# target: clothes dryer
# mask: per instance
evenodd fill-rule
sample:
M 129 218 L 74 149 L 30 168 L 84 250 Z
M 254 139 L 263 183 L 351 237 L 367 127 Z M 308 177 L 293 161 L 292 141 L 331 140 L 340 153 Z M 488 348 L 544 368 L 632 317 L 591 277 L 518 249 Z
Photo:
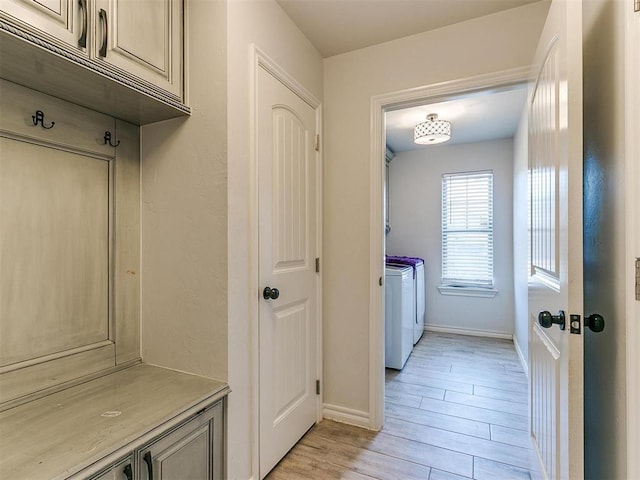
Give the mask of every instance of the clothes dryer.
M 413 348 L 414 322 L 414 312 L 415 305 L 413 271 L 412 267 L 404 266 L 386 266 L 385 271 L 385 366 L 399 370 L 403 368 Z

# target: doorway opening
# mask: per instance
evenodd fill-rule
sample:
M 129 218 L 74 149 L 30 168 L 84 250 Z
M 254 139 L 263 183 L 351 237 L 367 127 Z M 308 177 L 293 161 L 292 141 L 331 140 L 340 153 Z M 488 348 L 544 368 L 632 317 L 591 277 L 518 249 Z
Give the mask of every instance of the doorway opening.
M 390 305 L 372 297 L 372 345 L 370 396 L 373 427 L 387 430 L 414 429 L 416 442 L 426 430 L 431 437 L 439 435 L 473 443 L 483 443 L 503 458 L 487 459 L 503 468 L 527 471 L 536 467 L 528 435 L 528 404 L 527 381 L 520 365 L 526 357 L 527 342 L 526 283 L 520 301 L 523 334 L 515 343 L 526 348 L 515 355 L 511 339 L 517 334 L 515 325 L 514 258 L 524 258 L 522 268 L 526 269 L 527 249 L 527 179 L 526 116 L 522 116 L 526 105 L 526 73 L 514 71 L 477 79 L 467 80 L 374 98 L 372 104 L 374 182 L 372 194 L 372 269 L 379 268 L 385 289 L 395 280 L 388 277 L 385 255 L 420 258 L 424 261 L 426 332 L 415 346 L 410 347 L 411 355 L 402 369 L 385 369 L 386 337 L 389 331 L 384 320 Z M 442 277 L 442 182 L 447 174 L 490 172 L 495 183 L 493 209 L 498 217 L 494 225 L 495 253 L 491 284 L 486 289 L 444 284 Z M 413 128 L 432 113 L 452 122 L 452 140 L 444 144 L 416 149 L 413 145 Z M 517 187 L 525 206 L 517 212 L 512 211 L 514 186 L 514 159 L 518 154 L 524 161 L 524 180 Z M 514 220 L 518 222 L 525 250 L 513 253 Z M 510 415 L 521 424 L 519 432 L 499 423 Z M 476 115 L 483 128 L 468 126 L 469 120 Z M 494 416 L 495 424 L 482 419 L 481 410 Z M 378 299 L 390 300 L 384 291 L 378 291 Z M 499 113 L 501 101 L 511 113 Z M 505 454 L 502 445 L 519 451 Z M 519 130 L 525 146 L 514 139 Z M 515 455 L 521 459 L 514 463 L 507 461 Z M 507 433 L 511 439 L 501 438 L 499 432 Z M 482 369 L 482 380 L 473 375 Z M 448 415 L 452 423 L 448 428 L 445 423 Z

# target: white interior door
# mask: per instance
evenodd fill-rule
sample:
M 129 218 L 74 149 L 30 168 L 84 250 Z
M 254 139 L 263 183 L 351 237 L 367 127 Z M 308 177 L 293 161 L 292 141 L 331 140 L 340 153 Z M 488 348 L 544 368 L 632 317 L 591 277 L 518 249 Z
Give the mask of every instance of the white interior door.
M 582 193 L 582 3 L 574 0 L 553 0 L 535 57 L 537 76 L 532 92 L 529 116 L 529 170 L 531 181 L 531 264 L 533 279 L 529 287 L 531 395 L 531 433 L 542 467 L 548 479 L 582 479 L 584 474 L 583 449 L 583 338 L 579 320 L 580 333 L 569 333 L 576 315 L 583 316 Z M 563 331 L 556 323 L 560 316 L 559 311 L 564 311 L 566 327 Z M 539 316 L 542 311 L 549 312 L 552 316 Z M 547 322 L 547 329 L 540 325 Z
M 313 108 L 263 68 L 258 69 L 257 103 L 258 107 L 257 143 L 259 206 L 259 274 L 260 286 L 259 335 L 260 407 L 259 436 L 260 478 L 264 477 L 315 422 L 318 398 L 316 394 L 316 339 L 317 275 L 315 269 L 316 246 L 316 154 L 314 146 L 316 133 L 316 116 Z

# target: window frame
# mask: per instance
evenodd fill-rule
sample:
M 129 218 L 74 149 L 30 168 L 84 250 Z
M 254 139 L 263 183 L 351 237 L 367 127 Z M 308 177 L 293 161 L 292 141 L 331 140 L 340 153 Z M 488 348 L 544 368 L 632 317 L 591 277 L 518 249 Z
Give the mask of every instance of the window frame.
M 473 296 L 488 296 L 493 297 L 497 293 L 493 288 L 495 284 L 494 272 L 495 268 L 494 251 L 495 232 L 494 213 L 494 170 L 484 170 L 444 173 L 441 177 L 441 284 L 438 288 L 443 295 L 452 295 L 463 294 Z M 456 247 L 450 239 L 456 236 L 460 239 L 475 235 L 487 235 L 487 240 L 478 244 L 481 248 L 485 243 L 485 248 L 481 255 L 487 257 L 487 263 L 471 270 L 467 274 L 475 273 L 480 276 L 475 279 L 453 276 L 452 270 L 451 249 Z M 473 211 L 469 213 L 469 204 L 468 181 L 474 179 L 487 181 L 489 187 L 481 193 L 486 197 L 486 204 L 473 205 Z M 451 222 L 452 208 L 451 189 L 464 189 L 466 184 L 467 192 L 458 196 L 457 201 L 466 205 L 463 212 L 458 211 L 457 222 Z M 466 224 L 466 228 L 446 228 L 453 223 Z M 481 226 L 482 220 L 486 220 L 486 227 Z M 451 183 L 458 179 L 457 185 Z M 469 226 L 470 221 L 474 226 Z M 459 204 L 457 210 L 461 210 Z

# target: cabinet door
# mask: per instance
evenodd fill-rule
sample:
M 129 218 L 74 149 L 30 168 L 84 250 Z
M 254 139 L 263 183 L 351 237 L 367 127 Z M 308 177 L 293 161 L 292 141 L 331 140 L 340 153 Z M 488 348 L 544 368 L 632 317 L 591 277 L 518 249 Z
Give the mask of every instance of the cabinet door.
M 167 435 L 140 450 L 139 461 L 139 478 L 143 480 L 223 480 L 225 471 L 224 464 L 224 413 L 223 400 L 214 405 Z
M 222 480 L 226 477 L 224 441 L 225 437 L 225 418 L 224 420 L 225 411 L 224 404 L 225 400 L 219 402 L 211 408 L 212 416 L 210 423 L 212 442 L 212 476 L 213 480 Z
M 178 99 L 183 99 L 183 17 L 182 0 L 97 0 L 94 15 L 93 53 L 94 57 L 148 82 L 173 95 Z
M 123 461 L 119 462 L 112 466 L 107 468 L 96 476 L 92 477 L 91 476 L 91 480 L 133 480 L 132 458 L 129 457 Z
M 86 48 L 86 38 L 88 18 L 87 7 L 89 0 L 0 0 L 0 10 L 53 37 L 71 46 L 82 49 Z
M 140 458 L 140 478 L 144 480 L 202 480 L 211 479 L 211 442 L 209 418 L 202 414 L 141 451 Z

